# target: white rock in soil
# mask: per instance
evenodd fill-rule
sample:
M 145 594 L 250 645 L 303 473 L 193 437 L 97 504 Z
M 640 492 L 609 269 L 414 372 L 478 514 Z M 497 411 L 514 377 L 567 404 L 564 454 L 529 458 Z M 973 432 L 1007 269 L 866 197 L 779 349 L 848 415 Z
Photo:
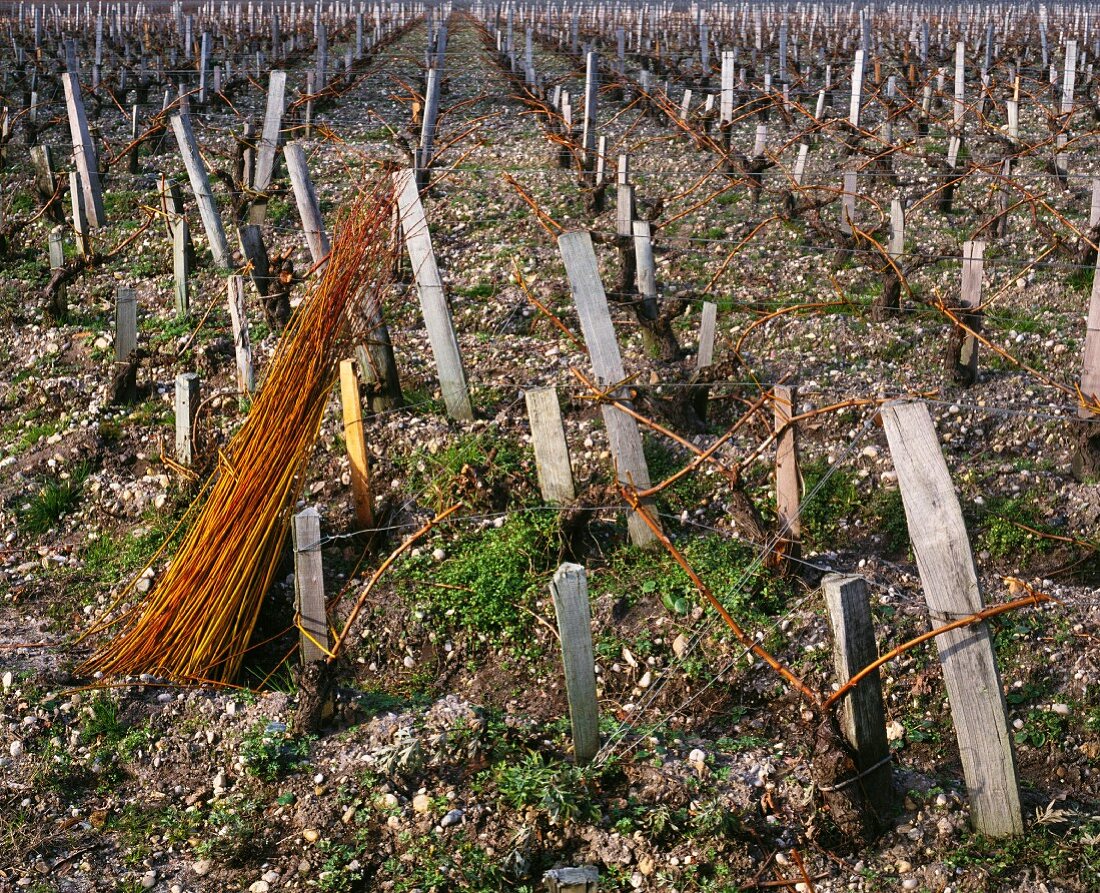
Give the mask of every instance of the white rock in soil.
M 193 863 L 191 867 L 193 872 L 200 877 L 208 874 L 213 869 L 213 862 L 209 859 L 202 859 Z
M 1071 712 L 1071 709 L 1069 705 L 1064 703 L 1056 703 L 1051 706 L 1051 711 L 1056 714 L 1064 716 L 1068 716 Z
M 689 641 L 683 634 L 679 634 L 672 642 L 672 648 L 674 653 L 677 658 L 682 658 L 688 647 Z
M 150 870 L 145 873 L 142 878 L 141 884 L 144 889 L 151 889 L 155 886 L 157 879 L 157 874 L 155 870 Z
M 251 884 L 249 888 L 249 893 L 269 893 L 270 885 L 267 881 L 259 880 Z
M 920 881 L 915 878 L 908 878 L 902 881 L 901 887 L 904 891 L 915 890 L 919 887 Z
M 418 794 L 413 798 L 412 803 L 413 809 L 418 813 L 426 813 L 429 811 L 431 803 L 430 798 L 425 794 Z
M 456 808 L 448 811 L 439 824 L 444 828 L 456 825 L 461 821 L 464 815 L 464 810 Z
M 904 737 L 905 729 L 903 725 L 896 721 L 892 721 L 887 724 L 886 729 L 888 741 L 893 741 L 900 740 Z
M 261 879 L 266 882 L 273 885 L 277 883 L 280 879 L 280 875 L 278 871 L 270 870 L 263 874 Z
M 11 671 L 7 671 L 3 674 L 2 681 L 2 686 L 4 691 L 8 691 L 11 687 L 13 683 L 13 675 Z

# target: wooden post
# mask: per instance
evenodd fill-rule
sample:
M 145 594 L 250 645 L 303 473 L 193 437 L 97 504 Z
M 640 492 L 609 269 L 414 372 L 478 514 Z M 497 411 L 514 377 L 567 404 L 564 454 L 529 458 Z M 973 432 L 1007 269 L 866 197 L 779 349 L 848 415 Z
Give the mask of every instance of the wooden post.
M 369 457 L 366 449 L 358 377 L 351 359 L 340 362 L 340 389 L 345 441 L 349 464 L 352 490 L 358 524 L 363 529 L 374 528 L 373 498 L 370 479 Z
M 48 236 L 48 250 L 51 274 L 64 266 L 64 252 L 63 229 L 60 225 L 50 229 Z M 62 319 L 67 312 L 67 297 L 65 285 L 59 285 L 54 292 L 50 308 L 50 312 L 54 319 Z
M 177 463 L 189 468 L 193 464 L 194 456 L 193 427 L 196 413 L 198 408 L 200 380 L 196 373 L 179 373 L 175 380 L 175 450 Z
M 284 155 L 303 229 L 314 264 L 318 264 L 328 256 L 331 246 L 324 228 L 318 201 L 309 173 L 304 149 L 298 141 L 287 142 L 284 148 Z
M 586 54 L 586 66 L 584 110 L 582 137 L 582 164 L 585 171 L 593 171 L 595 158 L 598 92 L 599 81 L 598 74 L 598 56 L 593 50 Z
M 924 403 L 889 403 L 880 411 L 898 479 L 909 531 L 933 628 L 982 610 L 984 606 L 963 517 L 928 409 Z M 976 830 L 991 836 L 1021 835 L 1023 826 L 1014 754 L 1008 729 L 1006 707 L 988 625 L 982 621 L 935 637 L 949 699 Z
M 579 564 L 563 563 L 556 571 L 550 585 L 560 638 L 566 687 L 573 734 L 575 760 L 578 765 L 587 765 L 595 756 L 599 748 L 598 705 L 596 697 L 596 686 L 589 600 L 585 569 Z
M 99 227 L 107 224 L 102 201 L 102 194 L 98 172 L 98 163 L 83 104 L 77 75 L 69 71 L 62 75 L 68 117 L 74 150 L 74 158 L 83 192 L 83 203 L 89 224 L 93 227 Z
M 266 193 L 270 186 L 273 176 L 277 151 L 279 144 L 285 105 L 286 71 L 274 70 L 270 73 L 266 108 L 261 137 L 257 152 L 253 189 L 264 197 L 255 199 L 249 210 L 249 223 L 254 224 L 262 224 L 266 214 L 267 202 Z
M 854 128 L 859 128 L 862 96 L 862 84 L 864 72 L 865 60 L 864 49 L 856 50 L 853 64 L 849 113 L 849 124 Z
M 800 558 L 801 534 L 801 521 L 799 513 L 801 498 L 801 479 L 798 463 L 796 426 L 792 421 L 797 394 L 796 387 L 777 384 L 773 389 L 774 424 L 776 435 L 776 497 L 779 545 L 782 556 L 795 559 Z
M 842 702 L 838 712 L 841 731 L 854 750 L 857 771 L 864 774 L 859 787 L 881 821 L 888 816 L 892 800 L 892 776 L 886 732 L 880 674 L 876 671 L 862 680 Z M 838 684 L 844 685 L 851 677 L 878 658 L 874 629 L 871 617 L 868 585 L 862 577 L 828 573 L 821 581 L 834 638 L 833 655 Z
M 1082 482 L 1093 482 L 1100 472 L 1100 415 L 1090 407 L 1100 405 L 1100 252 L 1098 252 L 1096 262 L 1087 318 L 1080 385 L 1081 394 L 1091 405 L 1080 405 L 1077 415 L 1084 420 L 1072 460 L 1072 470 L 1076 479 Z
M 963 243 L 963 253 L 960 302 L 960 319 L 971 331 L 956 329 L 953 333 L 952 349 L 948 357 L 953 365 L 950 371 L 956 380 L 965 384 L 973 384 L 977 379 L 979 341 L 975 334 L 980 330 L 982 315 L 980 309 L 985 242 L 980 241 L 968 241 Z
M 262 297 L 266 297 L 270 291 L 271 275 L 269 256 L 263 238 L 261 227 L 254 223 L 238 227 L 238 240 L 242 253 L 247 261 L 250 269 L 250 275 L 258 294 Z
M 127 363 L 136 348 L 137 340 L 136 305 L 136 291 L 132 288 L 118 288 L 116 295 L 116 322 L 115 357 L 116 363 Z
M 215 263 L 223 270 L 232 270 L 232 258 L 221 221 L 210 185 L 206 167 L 200 156 L 198 146 L 193 133 L 189 115 L 183 113 L 172 116 L 171 122 L 178 146 L 186 168 Z
M 34 171 L 34 185 L 40 204 L 48 208 L 48 215 L 55 223 L 60 224 L 64 222 L 64 215 L 60 201 L 55 200 L 58 184 L 53 168 L 52 152 L 49 146 L 35 145 L 30 148 L 30 155 Z
M 423 111 L 420 143 L 416 156 L 419 186 L 424 189 L 428 184 L 428 171 L 434 150 L 434 139 L 440 99 L 440 71 L 435 68 L 430 68 L 427 73 L 425 92 L 425 106 Z
M 536 469 L 542 497 L 547 503 L 562 504 L 571 502 L 576 497 L 569 453 L 556 387 L 526 389 L 525 398 L 535 455 Z
M 571 867 L 552 869 L 544 874 L 543 879 L 547 893 L 598 893 L 598 868 L 591 866 Z
M 228 301 L 235 351 L 238 391 L 241 396 L 250 395 L 254 390 L 254 374 L 250 342 L 243 277 L 238 275 L 232 275 L 227 278 L 228 294 Z
M 136 398 L 137 364 L 136 350 L 137 344 L 136 291 L 132 288 L 119 288 L 116 293 L 115 330 L 115 363 L 112 384 L 112 403 L 130 403 Z
M 320 517 L 316 508 L 310 507 L 294 515 L 293 524 L 295 583 L 297 622 L 300 632 L 300 652 L 303 665 L 307 666 L 326 657 L 330 644 L 325 602 L 320 529 Z
M 840 225 L 841 231 L 849 235 L 853 234 L 853 227 L 856 221 L 857 172 L 853 170 L 843 172 L 843 185 L 841 206 Z
M 710 302 L 704 302 L 702 309 L 696 368 L 700 370 L 713 364 L 714 347 L 716 331 L 717 304 Z
M 590 234 L 586 231 L 563 233 L 558 240 L 585 341 L 592 361 L 597 386 L 603 388 L 613 387 L 626 378 L 594 252 Z M 612 406 L 604 404 L 601 408 L 619 483 L 638 490 L 648 489 L 650 482 L 640 431 L 634 419 Z M 646 522 L 632 511 L 627 519 L 632 542 L 637 546 L 654 547 L 660 543 Z M 655 512 L 650 508 L 652 520 L 657 521 Z M 651 502 L 643 500 L 643 506 L 652 506 Z
M 896 197 L 891 200 L 890 213 L 890 229 L 889 256 L 895 260 L 904 254 L 904 237 L 905 217 L 904 206 L 900 197 Z
M 401 223 L 418 293 L 447 411 L 454 419 L 473 420 L 473 414 L 458 342 L 437 265 L 424 210 L 416 184 L 415 171 L 407 169 L 398 173 L 395 184 Z
M 81 255 L 86 258 L 92 255 L 92 241 L 84 203 L 85 197 L 80 181 L 80 174 L 76 171 L 69 171 L 69 191 L 72 202 L 73 228 Z
M 177 316 L 187 316 L 189 312 L 189 289 L 188 278 L 190 274 L 190 261 L 188 249 L 189 234 L 187 220 L 182 214 L 173 218 L 171 222 L 173 241 L 173 261 L 175 312 Z

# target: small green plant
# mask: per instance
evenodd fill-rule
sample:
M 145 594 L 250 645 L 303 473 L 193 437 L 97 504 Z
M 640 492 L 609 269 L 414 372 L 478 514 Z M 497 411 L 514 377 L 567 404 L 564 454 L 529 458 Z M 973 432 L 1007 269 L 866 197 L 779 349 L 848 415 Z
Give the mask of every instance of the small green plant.
M 496 287 L 490 282 L 480 282 L 472 286 L 466 287 L 454 287 L 453 292 L 458 296 L 470 298 L 484 298 L 491 297 L 496 291 Z
M 802 469 L 805 486 L 806 500 L 801 513 L 804 535 L 807 542 L 816 548 L 836 548 L 839 528 L 841 522 L 856 515 L 863 501 L 857 488 L 855 475 L 846 468 L 835 469 L 822 459 L 805 462 Z
M 357 859 L 357 852 L 350 845 L 326 839 L 320 843 L 319 849 L 325 858 L 313 886 L 324 893 L 347 893 L 360 888 L 364 873 Z
M 81 464 L 76 467 L 64 478 L 59 476 L 50 478 L 43 483 L 40 490 L 20 512 L 21 526 L 25 532 L 35 535 L 42 535 L 56 526 L 62 518 L 73 511 L 79 503 L 90 468 L 85 464 Z
M 980 549 L 988 552 L 993 560 L 1011 559 L 1016 563 L 1050 550 L 1052 541 L 1040 535 L 1050 531 L 1041 516 L 1036 493 L 1028 493 L 1008 498 L 992 498 L 983 506 L 975 511 L 979 528 L 978 543 Z
M 512 514 L 499 528 L 491 527 L 467 537 L 453 555 L 438 564 L 427 554 L 409 563 L 398 576 L 402 589 L 418 607 L 438 622 L 451 626 L 459 626 L 486 636 L 496 643 L 507 640 L 517 644 L 529 639 L 530 616 L 525 610 L 543 590 L 546 579 L 555 565 L 558 552 L 557 520 L 550 514 Z
M 206 819 L 206 827 L 201 840 L 195 847 L 195 853 L 201 858 L 209 858 L 231 866 L 240 864 L 249 859 L 261 859 L 264 848 L 266 824 L 264 820 L 262 804 L 256 800 L 240 795 L 216 801 Z
M 908 548 L 910 540 L 906 517 L 900 489 L 877 489 L 868 504 L 868 520 L 874 530 L 881 535 L 884 549 L 891 554 L 901 553 Z
M 575 820 L 584 821 L 594 820 L 599 815 L 598 808 L 590 797 L 588 786 L 592 779 L 586 771 L 565 763 L 549 760 L 538 752 L 531 752 L 525 757 L 499 769 L 496 776 L 499 793 L 506 803 L 517 809 L 533 808 L 545 816 L 554 824 L 565 824 Z
M 275 781 L 299 765 L 309 755 L 311 739 L 307 737 L 299 737 L 288 733 L 282 724 L 266 723 L 261 721 L 246 734 L 240 743 L 239 754 L 249 774 L 269 783 Z

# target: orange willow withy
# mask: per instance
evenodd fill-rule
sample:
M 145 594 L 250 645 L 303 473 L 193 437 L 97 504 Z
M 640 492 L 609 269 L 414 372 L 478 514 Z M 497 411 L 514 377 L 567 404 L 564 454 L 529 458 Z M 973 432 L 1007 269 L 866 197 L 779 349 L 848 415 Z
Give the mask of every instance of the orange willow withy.
M 181 681 L 230 681 L 238 672 L 265 595 L 278 568 L 289 525 L 342 356 L 352 338 L 366 334 L 364 320 L 374 318 L 392 267 L 389 231 L 393 198 L 390 180 L 382 176 L 373 191 L 361 194 L 338 223 L 332 248 L 323 275 L 295 313 L 282 337 L 263 385 L 244 425 L 220 455 L 206 501 L 184 537 L 175 558 L 147 596 L 113 621 L 99 622 L 86 636 L 110 626 L 119 628 L 114 639 L 101 646 L 79 670 L 114 677 L 148 672 Z

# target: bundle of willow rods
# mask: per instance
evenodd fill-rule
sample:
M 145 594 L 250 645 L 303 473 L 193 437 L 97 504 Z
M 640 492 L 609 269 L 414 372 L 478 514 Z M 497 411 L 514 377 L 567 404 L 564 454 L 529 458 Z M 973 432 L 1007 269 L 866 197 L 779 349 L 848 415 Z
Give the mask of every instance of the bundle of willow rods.
M 354 202 L 337 225 L 332 250 L 322 276 L 292 318 L 279 343 L 267 375 L 246 421 L 221 455 L 207 497 L 169 567 L 147 596 L 112 622 L 101 624 L 87 634 L 109 626 L 119 626 L 118 633 L 83 664 L 80 671 L 114 677 L 147 673 L 187 682 L 232 680 L 238 672 L 265 595 L 273 579 L 341 359 L 351 339 L 363 333 L 359 320 L 376 318 L 381 297 L 389 283 L 392 192 L 388 177 L 380 177 L 380 185 Z

